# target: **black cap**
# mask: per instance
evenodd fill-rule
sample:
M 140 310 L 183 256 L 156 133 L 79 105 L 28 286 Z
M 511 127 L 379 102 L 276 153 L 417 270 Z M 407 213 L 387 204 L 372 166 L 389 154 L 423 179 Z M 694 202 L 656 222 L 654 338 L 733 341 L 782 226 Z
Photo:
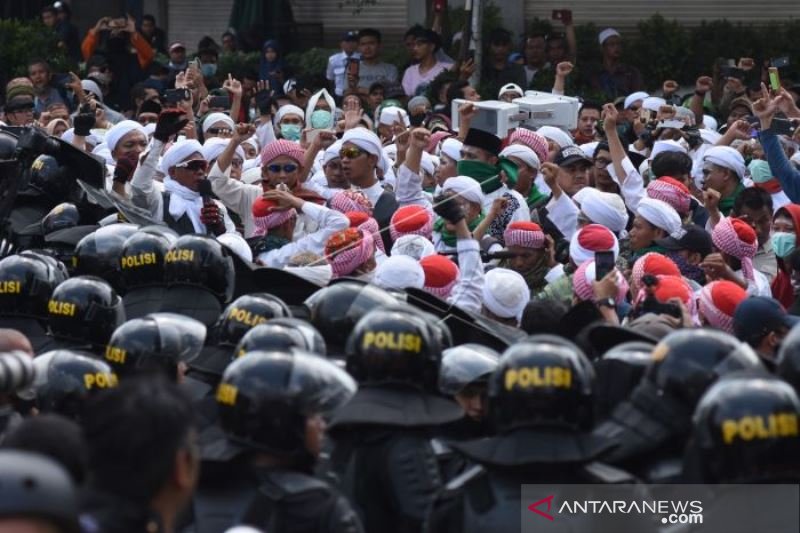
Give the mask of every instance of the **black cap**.
M 684 226 L 685 233 L 683 237 L 677 240 L 673 236 L 655 240 L 655 244 L 669 251 L 675 251 L 686 250 L 699 253 L 704 257 L 711 253 L 713 249 L 713 244 L 710 234 L 698 225 L 692 224 Z
M 156 100 L 147 100 L 142 103 L 139 109 L 139 114 L 146 113 L 151 113 L 160 114 L 162 109 L 161 104 Z
M 358 32 L 356 31 L 348 31 L 343 34 L 341 41 L 358 41 Z
M 502 140 L 495 135 L 489 132 L 475 128 L 470 128 L 468 131 L 463 143 L 464 145 L 473 146 L 484 150 L 496 156 L 498 156 L 501 150 Z
M 769 332 L 782 328 L 790 329 L 800 321 L 800 317 L 790 316 L 777 300 L 769 297 L 751 297 L 746 299 L 735 309 L 733 326 L 735 335 L 738 339 L 745 342 L 758 342 Z
M 566 167 L 581 162 L 585 163 L 587 166 L 592 164 L 591 160 L 585 154 L 582 149 L 577 146 L 568 146 L 561 149 L 555 159 L 554 163 L 560 167 Z

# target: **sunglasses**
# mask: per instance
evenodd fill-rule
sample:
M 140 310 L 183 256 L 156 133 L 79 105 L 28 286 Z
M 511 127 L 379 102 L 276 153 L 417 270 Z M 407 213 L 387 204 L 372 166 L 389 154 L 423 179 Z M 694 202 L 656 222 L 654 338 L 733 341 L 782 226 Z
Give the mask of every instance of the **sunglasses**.
M 195 160 L 191 160 L 180 163 L 175 165 L 175 168 L 184 168 L 188 170 L 193 172 L 200 171 L 205 171 L 207 168 L 207 161 L 200 159 Z
M 294 164 L 282 164 L 284 165 L 276 164 L 272 164 L 267 166 L 268 171 L 275 174 L 280 173 L 282 169 L 287 174 L 295 172 L 299 167 L 298 165 Z
M 207 130 L 207 132 L 213 135 L 232 135 L 233 131 L 227 128 L 216 128 L 212 127 Z
M 340 158 L 355 159 L 368 152 L 356 147 L 345 147 L 340 150 L 339 154 Z

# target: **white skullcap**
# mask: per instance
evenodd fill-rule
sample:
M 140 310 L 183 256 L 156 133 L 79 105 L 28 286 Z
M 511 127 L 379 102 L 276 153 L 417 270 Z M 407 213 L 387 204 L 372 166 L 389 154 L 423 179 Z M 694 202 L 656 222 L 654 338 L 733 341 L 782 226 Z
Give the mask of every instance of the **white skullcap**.
M 602 46 L 607 39 L 613 36 L 620 36 L 619 32 L 613 28 L 606 28 L 599 33 L 598 38 L 599 44 Z
M 420 169 L 432 176 L 435 173 L 436 169 L 432 156 L 426 152 L 422 152 L 421 157 L 420 165 Z
M 392 126 L 392 125 L 399 120 L 408 128 L 410 125 L 410 120 L 407 112 L 401 108 L 392 106 L 383 108 L 379 117 L 379 124 Z
M 277 111 L 275 115 L 274 122 L 276 125 L 280 124 L 281 120 L 287 115 L 293 114 L 298 116 L 301 120 L 305 121 L 305 115 L 303 110 L 297 106 L 290 104 L 286 104 L 288 105 L 281 106 Z
M 579 148 L 583 151 L 587 158 L 592 159 L 594 158 L 595 152 L 599 143 L 596 141 L 591 142 L 579 145 Z
M 475 180 L 466 176 L 449 177 L 443 184 L 442 189 L 443 193 L 450 191 L 461 196 L 467 201 L 479 205 L 483 205 L 484 196 L 479 183 Z
M 243 237 L 236 233 L 225 233 L 217 237 L 217 240 L 247 263 L 253 263 L 253 258 L 252 251 L 246 240 Z
M 142 125 L 138 122 L 131 120 L 123 120 L 108 130 L 105 136 L 105 142 L 111 152 L 115 150 L 116 146 L 122 138 L 127 134 L 134 131 L 139 131 L 147 138 L 147 134 Z
M 561 129 L 551 126 L 543 126 L 535 131 L 547 139 L 553 141 L 562 149 L 575 144 L 570 135 Z
M 149 138 L 150 137 L 151 137 L 155 131 L 157 124 L 151 122 L 144 126 L 144 129 Z
M 173 144 L 162 157 L 161 165 L 166 175 L 169 169 L 184 161 L 194 154 L 198 153 L 202 154 L 202 146 L 198 141 L 191 139 L 184 139 Z
M 330 146 L 325 150 L 323 155 L 322 162 L 323 166 L 328 164 L 332 160 L 340 158 L 340 152 L 343 144 L 341 140 L 337 140 Z
M 616 237 L 609 228 L 598 224 L 590 224 L 579 229 L 573 236 L 570 242 L 569 252 L 571 260 L 578 266 L 587 261 L 593 259 L 596 252 L 603 251 L 612 251 L 616 260 L 619 254 L 619 243 Z
M 260 166 L 254 166 L 243 171 L 241 177 L 241 181 L 246 184 L 257 184 L 263 181 L 262 170 Z
M 424 288 L 425 275 L 423 270 L 418 261 L 406 255 L 392 255 L 377 266 L 373 282 L 379 287 L 386 289 L 402 290 L 410 287 L 420 289 Z
M 519 159 L 528 166 L 537 170 L 539 170 L 541 163 L 535 152 L 527 146 L 518 144 L 514 144 L 508 146 L 499 153 L 500 157 L 515 157 Z
M 99 86 L 96 82 L 90 79 L 81 80 L 81 86 L 85 92 L 89 92 L 93 94 L 98 102 L 103 103 L 103 96 L 102 91 Z
M 510 92 L 514 92 L 522 96 L 524 95 L 524 92 L 520 86 L 513 83 L 510 83 L 503 86 L 500 90 L 498 94 L 498 98 L 502 98 L 503 94 Z
M 649 96 L 643 99 L 642 107 L 650 111 L 658 112 L 661 106 L 668 105 L 665 99 L 658 97 Z
M 391 251 L 392 257 L 400 255 L 412 257 L 413 259 L 418 260 L 436 253 L 432 242 L 424 236 L 415 234 L 406 234 L 399 237 L 393 244 Z
M 379 156 L 379 157 L 383 155 L 382 143 L 376 134 L 365 128 L 361 127 L 357 127 L 346 131 L 341 140 L 343 144 L 348 142 L 353 144 L 373 155 Z
M 230 139 L 220 138 L 213 138 L 206 141 L 203 145 L 201 152 L 204 158 L 209 162 L 218 158 L 225 149 L 230 141 Z M 244 150 L 238 145 L 235 152 L 244 162 L 245 158 Z
M 227 128 L 234 132 L 235 126 L 234 122 L 231 117 L 223 113 L 216 112 L 208 114 L 204 119 L 202 123 L 202 130 L 204 134 L 217 122 L 224 122 Z
M 706 151 L 703 157 L 703 161 L 708 162 L 732 170 L 738 175 L 741 180 L 745 175 L 745 163 L 742 155 L 735 149 L 728 146 L 714 146 Z
M 452 137 L 444 140 L 441 144 L 440 153 L 446 155 L 451 159 L 457 162 L 462 158 L 460 154 L 463 144 L 463 143 L 457 139 Z
M 515 318 L 520 321 L 524 310 L 530 299 L 530 290 L 524 278 L 517 272 L 503 268 L 495 268 L 485 274 L 482 292 L 484 307 L 500 318 Z
M 624 101 L 624 109 L 630 108 L 636 101 L 643 100 L 649 97 L 648 93 L 641 91 L 637 91 L 627 96 Z
M 624 201 L 619 195 L 612 193 L 606 193 L 590 187 L 584 187 L 572 198 L 580 204 L 581 211 L 594 223 L 605 226 L 616 234 L 620 234 L 626 228 L 629 217 Z
M 683 145 L 676 141 L 672 140 L 659 140 L 654 143 L 651 153 L 648 159 L 652 160 L 659 154 L 663 152 L 679 152 L 687 154 L 688 153 L 686 149 Z
M 703 128 L 716 132 L 718 128 L 718 121 L 712 116 L 704 113 L 703 118 Z
M 670 236 L 676 239 L 682 238 L 685 233 L 680 216 L 672 206 L 663 201 L 647 197 L 645 197 L 639 203 L 636 211 L 638 215 L 654 226 L 665 231 Z
M 249 144 L 255 148 L 257 152 L 260 152 L 260 145 L 259 143 L 256 135 L 254 135 L 249 138 L 243 141 L 242 140 L 242 144 Z

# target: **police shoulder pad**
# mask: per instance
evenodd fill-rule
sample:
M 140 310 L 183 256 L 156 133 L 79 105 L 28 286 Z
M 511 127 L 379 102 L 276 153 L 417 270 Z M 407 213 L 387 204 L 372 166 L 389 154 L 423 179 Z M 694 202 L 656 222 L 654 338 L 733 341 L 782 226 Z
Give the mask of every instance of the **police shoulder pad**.
M 633 475 L 623 470 L 605 463 L 595 461 L 584 465 L 583 469 L 586 474 L 592 478 L 592 482 L 606 484 L 622 484 L 635 483 L 637 480 Z

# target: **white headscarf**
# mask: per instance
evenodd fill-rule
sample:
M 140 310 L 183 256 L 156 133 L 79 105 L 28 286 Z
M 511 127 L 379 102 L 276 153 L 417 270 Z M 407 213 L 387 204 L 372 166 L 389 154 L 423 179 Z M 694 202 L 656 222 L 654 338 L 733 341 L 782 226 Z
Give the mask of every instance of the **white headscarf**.
M 670 236 L 676 239 L 682 238 L 685 233 L 682 226 L 682 222 L 680 217 L 673 207 L 663 201 L 647 197 L 644 197 L 637 206 L 637 214 L 654 226 L 663 230 Z
M 538 170 L 542 164 L 535 152 L 527 146 L 516 144 L 508 146 L 498 154 L 502 157 L 516 157 L 532 168 Z
M 725 168 L 732 170 L 738 175 L 741 180 L 745 175 L 745 163 L 742 155 L 736 150 L 728 146 L 714 146 L 706 151 L 703 157 L 703 160 L 719 166 Z
M 218 158 L 229 144 L 230 139 L 220 138 L 213 138 L 208 140 L 203 144 L 201 152 L 205 159 L 210 162 Z M 238 145 L 235 152 L 242 160 L 244 162 L 246 160 L 244 150 Z
M 211 113 L 205 117 L 202 123 L 202 130 L 204 134 L 217 122 L 224 122 L 227 127 L 231 130 L 235 130 L 235 126 L 234 122 L 231 117 L 223 113 L 215 112 L 217 113 Z
M 203 206 L 203 200 L 200 194 L 182 185 L 168 175 L 163 181 L 165 190 L 170 193 L 169 213 L 175 220 L 186 214 L 192 222 L 195 233 L 206 234 L 206 227 L 200 220 L 200 212 Z M 172 145 L 162 158 L 162 166 L 166 170 L 184 161 L 196 153 L 202 153 L 202 146 L 195 140 L 181 140 Z
M 466 201 L 483 206 L 484 195 L 478 182 L 471 178 L 464 176 L 457 176 L 446 179 L 442 187 L 442 193 L 450 191 L 462 196 Z
M 373 155 L 381 157 L 384 155 L 380 139 L 372 132 L 362 127 L 358 127 L 346 131 L 341 140 L 343 144 L 348 142 L 353 144 Z
M 316 106 L 320 98 L 324 99 L 328 103 L 329 107 L 328 111 L 331 113 L 331 120 L 334 120 L 336 108 L 335 102 L 332 96 L 328 93 L 326 89 L 322 89 L 310 97 L 305 113 L 306 127 L 311 129 L 311 115 L 316 110 Z
M 562 149 L 575 144 L 570 135 L 561 129 L 551 126 L 541 126 L 536 132 L 549 140 L 553 141 Z
M 140 131 L 147 139 L 147 133 L 142 125 L 138 122 L 131 120 L 123 120 L 115 125 L 106 132 L 105 138 L 105 142 L 110 151 L 114 151 L 119 141 L 127 134 L 134 131 Z

